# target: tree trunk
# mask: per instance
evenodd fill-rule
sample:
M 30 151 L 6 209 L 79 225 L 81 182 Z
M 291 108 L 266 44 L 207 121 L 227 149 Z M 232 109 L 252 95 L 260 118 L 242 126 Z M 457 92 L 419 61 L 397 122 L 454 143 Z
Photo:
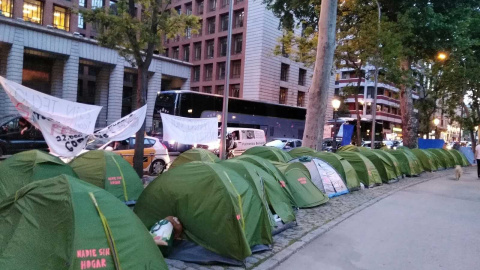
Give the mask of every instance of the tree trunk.
M 362 137 L 361 136 L 361 117 L 359 111 L 358 91 L 360 89 L 361 83 L 361 79 L 362 79 L 360 75 L 361 73 L 361 69 L 360 72 L 357 73 L 359 78 L 357 84 L 354 97 L 355 101 L 356 122 L 356 144 L 357 146 L 361 146 Z M 365 102 L 366 97 L 365 96 L 363 97 L 364 101 L 364 107 L 366 103 Z M 366 77 L 365 79 L 365 84 L 366 82 Z
M 133 161 L 133 166 L 139 177 L 143 177 L 143 168 L 144 146 L 145 129 L 146 123 L 145 119 L 143 124 L 139 131 L 138 130 L 136 134 L 135 147 Z M 148 67 L 143 66 L 139 66 L 137 70 L 138 70 L 137 78 L 137 94 L 136 92 L 137 100 L 137 109 L 145 105 L 145 97 L 147 89 L 148 81 Z
M 371 111 L 372 109 L 372 122 L 371 133 L 372 131 L 371 138 L 371 149 L 375 149 L 375 144 L 376 124 L 376 118 L 377 102 L 378 82 L 379 70 L 378 63 L 375 68 L 374 80 L 375 80 L 374 84 L 373 101 Z
M 400 90 L 400 103 L 402 118 L 402 129 L 403 145 L 409 148 L 417 148 L 417 137 L 418 121 L 414 114 L 414 110 L 412 94 L 412 89 L 403 83 Z M 405 71 L 410 69 L 410 61 L 404 60 L 402 63 L 402 69 Z
M 322 150 L 323 137 L 330 81 L 333 63 L 333 59 L 335 48 L 335 34 L 337 11 L 337 0 L 321 0 L 321 7 L 320 18 L 318 24 L 318 40 L 315 65 L 311 86 L 309 92 L 309 98 L 306 117 L 305 130 L 303 138 L 303 145 L 319 151 Z

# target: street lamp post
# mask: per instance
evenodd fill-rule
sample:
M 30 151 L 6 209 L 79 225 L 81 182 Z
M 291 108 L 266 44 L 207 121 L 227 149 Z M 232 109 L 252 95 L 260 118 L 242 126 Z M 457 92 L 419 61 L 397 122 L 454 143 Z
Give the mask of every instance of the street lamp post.
M 435 139 L 438 139 L 438 126 L 440 122 L 441 121 L 437 118 L 436 117 L 433 121 L 433 122 L 435 126 Z
M 334 152 L 335 153 L 337 149 L 337 140 L 336 142 L 337 134 L 337 112 L 339 108 L 341 103 L 340 100 L 336 99 L 333 99 L 332 102 L 332 106 L 334 110 L 333 112 L 334 120 L 334 132 L 332 144 L 332 152 Z

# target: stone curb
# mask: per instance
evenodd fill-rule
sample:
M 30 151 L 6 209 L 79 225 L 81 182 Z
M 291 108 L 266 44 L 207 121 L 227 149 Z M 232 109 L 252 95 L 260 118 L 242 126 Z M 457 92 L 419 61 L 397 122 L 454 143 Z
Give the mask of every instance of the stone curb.
M 342 214 L 331 221 L 308 233 L 302 237 L 297 241 L 291 245 L 287 247 L 278 253 L 269 258 L 251 270 L 269 270 L 273 269 L 277 266 L 300 250 L 302 248 L 311 242 L 338 225 L 350 217 L 360 212 L 378 202 L 388 197 L 397 192 L 422 183 L 432 180 L 436 175 L 436 173 L 426 172 L 430 174 L 428 178 L 412 183 L 400 188 L 389 192 L 369 201 L 364 203 L 357 207 L 349 211 Z

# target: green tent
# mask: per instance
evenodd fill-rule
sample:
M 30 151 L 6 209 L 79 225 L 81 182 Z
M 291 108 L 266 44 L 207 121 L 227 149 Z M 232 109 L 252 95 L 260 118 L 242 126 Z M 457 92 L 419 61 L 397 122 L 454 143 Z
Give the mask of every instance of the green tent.
M 449 151 L 444 149 L 438 149 L 446 156 L 447 156 L 450 163 L 451 167 L 455 167 L 455 165 L 460 165 L 460 164 L 459 160 L 458 162 L 455 156 Z
M 298 207 L 289 188 L 286 184 L 286 179 L 282 172 L 269 161 L 263 158 L 257 156 L 251 155 L 242 155 L 234 158 L 236 160 L 240 160 L 248 162 L 253 164 L 261 168 L 274 177 L 277 182 L 281 186 L 284 193 L 290 200 L 292 206 Z
M 455 149 L 451 149 L 453 150 L 450 150 L 452 154 L 456 156 L 458 161 L 460 161 L 460 165 L 463 166 L 468 166 L 470 165 L 468 161 L 464 155 L 459 151 Z
M 317 152 L 316 151 L 310 148 L 306 147 L 297 147 L 299 148 L 295 148 L 287 153 L 293 158 L 295 158 L 305 156 L 310 156 Z
M 339 152 L 350 151 L 350 152 L 354 151 L 352 152 L 359 152 L 359 150 L 357 146 L 353 145 L 346 145 L 341 147 L 336 151 Z
M 378 185 L 382 184 L 382 181 L 378 171 L 373 163 L 368 159 L 364 156 L 359 153 L 355 152 L 347 151 L 341 151 L 336 153 L 341 156 L 349 162 L 353 167 L 357 173 L 361 182 L 363 183 L 365 187 L 373 187 L 374 185 Z
M 323 160 L 328 163 L 335 168 L 342 178 L 348 187 L 349 191 L 360 190 L 360 181 L 358 176 L 355 170 L 349 162 L 339 155 L 333 153 L 325 152 L 318 152 L 312 155 L 312 156 Z
M 438 169 L 438 168 L 434 159 L 429 152 L 424 150 L 425 149 L 411 149 L 412 152 L 420 161 L 424 170 L 429 171 L 434 171 Z M 402 151 L 398 151 L 396 152 L 402 153 Z
M 393 167 L 394 172 L 397 178 L 402 176 L 404 174 L 401 172 L 400 163 L 396 157 L 394 156 L 389 152 L 380 150 L 381 149 L 376 149 L 372 151 L 376 152 L 375 153 L 379 154 L 389 161 L 390 161 Z
M 271 161 L 283 162 L 287 162 L 293 158 L 287 153 L 280 149 L 275 147 L 261 146 L 256 146 L 246 150 L 243 154 L 246 155 L 252 155 L 261 157 Z
M 451 159 L 451 157 L 446 154 L 440 149 L 427 149 L 431 152 L 438 157 L 439 157 L 440 162 L 441 161 L 444 168 L 450 168 L 454 167 L 453 162 Z
M 446 158 L 441 152 L 432 151 L 435 149 L 424 149 L 428 152 L 434 157 L 434 161 L 437 163 L 437 167 L 440 171 L 441 170 L 448 168 Z
M 70 167 L 57 157 L 51 155 L 45 152 L 37 150 L 32 150 L 23 152 L 13 155 L 0 163 L 0 201 L 11 195 L 24 186 L 32 182 L 50 178 L 64 174 L 72 176 L 76 176 L 75 172 Z
M 192 162 L 183 165 L 181 169 L 170 170 L 156 178 L 153 182 L 149 184 L 138 200 L 134 211 L 149 229 L 155 222 L 168 216 L 176 216 L 181 221 L 186 236 L 192 241 L 215 253 L 241 261 L 252 254 L 250 247 L 261 244 L 267 245 L 272 244 L 272 233 L 268 214 L 258 193 L 241 175 L 217 163 L 201 162 Z
M 93 150 L 85 153 L 75 158 L 70 164 L 73 169 L 80 179 L 101 188 L 105 189 L 123 202 L 133 202 L 138 199 L 144 188 L 141 180 L 131 165 L 119 155 L 111 151 Z
M 91 269 L 149 269 L 168 270 L 161 254 L 152 237 L 141 222 L 130 209 L 112 195 L 104 190 L 70 176 L 62 175 L 49 179 L 30 183 L 0 203 L 0 269 L 22 270 L 27 269 L 66 269 L 70 270 Z
M 211 162 L 212 163 L 219 162 L 220 160 L 216 155 L 209 151 L 201 148 L 193 148 L 180 154 L 172 163 L 168 169 L 172 169 L 181 165 L 187 163 L 195 161 Z
M 231 160 L 226 160 L 219 163 L 221 165 L 231 169 L 239 174 L 253 186 L 258 192 L 260 197 L 266 201 L 266 205 L 270 207 L 282 220 L 285 223 L 295 220 L 295 215 L 293 211 L 292 204 L 288 196 L 284 192 L 279 184 L 274 177 L 261 168 L 251 163 L 237 159 L 229 159 Z
M 439 157 L 432 152 L 427 149 L 422 149 L 432 161 L 432 162 L 437 169 L 435 170 L 441 170 L 445 169 L 445 168 L 442 161 L 440 159 L 440 157 Z
M 374 165 L 378 172 L 383 183 L 389 183 L 389 182 L 398 180 L 395 171 L 393 163 L 389 161 L 378 153 L 371 150 L 369 151 L 360 151 L 359 153 L 369 159 Z
M 272 163 L 284 174 L 286 180 L 286 184 L 292 193 L 295 202 L 298 207 L 302 208 L 306 208 L 318 206 L 325 203 L 329 200 L 327 196 L 312 182 L 310 173 L 308 169 L 305 165 L 299 162 L 296 162 L 288 164 L 277 162 Z
M 417 175 L 422 173 L 424 170 L 421 162 L 415 155 L 410 148 L 402 147 L 398 150 L 397 148 L 397 151 L 402 151 L 412 160 L 414 168 L 414 170 L 418 172 Z
M 383 151 L 393 156 L 398 160 L 399 166 L 400 169 L 402 174 L 409 176 L 413 176 L 421 174 L 423 167 L 421 168 L 416 164 L 415 159 L 412 158 L 411 155 L 404 151 L 400 150 L 395 150 L 385 149 Z

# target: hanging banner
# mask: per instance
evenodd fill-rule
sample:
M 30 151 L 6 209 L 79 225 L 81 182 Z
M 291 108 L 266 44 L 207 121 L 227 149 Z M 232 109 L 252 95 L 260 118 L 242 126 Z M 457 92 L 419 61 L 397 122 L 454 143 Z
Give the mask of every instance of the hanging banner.
M 354 130 L 354 126 L 352 125 L 345 124 L 341 126 L 343 127 L 343 129 L 342 146 L 343 146 L 351 144 L 351 140 L 353 135 Z
M 0 84 L 6 92 L 21 116 L 39 128 L 33 118 L 35 113 L 45 118 L 52 119 L 76 132 L 86 134 L 93 134 L 98 115 L 102 107 L 74 102 L 65 100 L 33 90 L 22 85 L 6 79 L 0 76 Z
M 174 141 L 183 144 L 206 144 L 218 141 L 218 120 L 216 117 L 212 118 L 187 118 L 161 113 L 161 115 L 163 126 L 163 141 Z
M 107 138 L 113 141 L 119 141 L 124 140 L 130 137 L 138 131 L 142 126 L 145 121 L 147 108 L 147 105 L 145 105 L 139 109 L 138 109 L 126 116 L 109 125 L 101 130 L 94 133 L 94 136 L 98 138 Z

